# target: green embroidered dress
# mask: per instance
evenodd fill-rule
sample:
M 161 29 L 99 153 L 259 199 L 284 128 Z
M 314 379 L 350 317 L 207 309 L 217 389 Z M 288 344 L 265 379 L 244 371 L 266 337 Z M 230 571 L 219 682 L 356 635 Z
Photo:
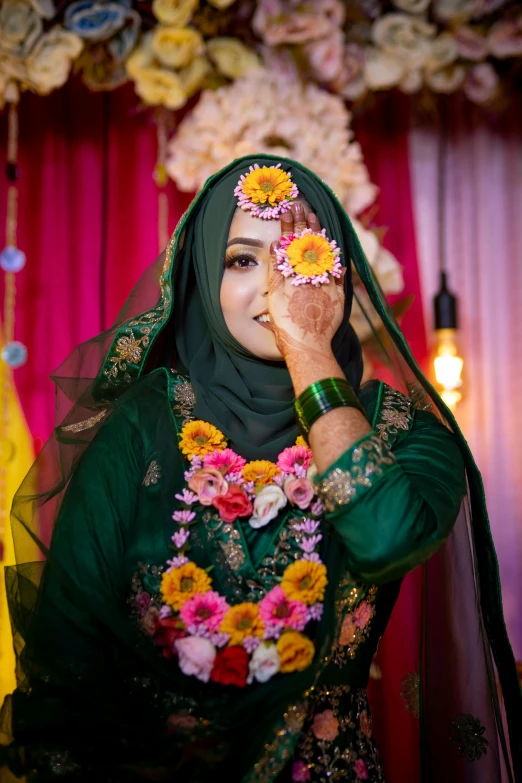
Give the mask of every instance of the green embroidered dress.
M 52 542 L 53 559 L 68 573 L 65 583 L 51 569 L 46 577 L 31 641 L 47 673 L 42 682 L 34 681 L 30 693 L 15 697 L 15 737 L 23 742 L 40 781 L 58 774 L 81 780 L 139 780 L 135 770 L 156 768 L 157 780 L 210 781 L 268 781 L 288 779 L 324 781 L 386 780 L 372 737 L 371 717 L 365 690 L 373 657 L 397 597 L 403 575 L 434 552 L 449 534 L 465 490 L 463 461 L 453 434 L 429 412 L 414 409 L 410 400 L 381 382 L 369 382 L 359 394 L 374 430 L 347 450 L 318 482 L 326 508 L 322 559 L 328 565 L 329 590 L 324 602 L 336 612 L 335 631 L 317 651 L 312 680 L 302 673 L 276 675 L 266 684 L 255 682 L 242 689 L 198 681 L 181 673 L 175 658 L 166 661 L 147 633 L 151 606 L 159 605 L 159 576 L 168 558 L 174 497 L 183 487 L 186 464 L 177 446 L 181 424 L 192 417 L 193 394 L 186 378 L 158 369 L 135 385 L 116 404 L 83 457 L 66 493 Z M 303 512 L 288 507 L 263 529 L 253 530 L 245 519 L 227 525 L 208 510 L 193 529 L 191 559 L 211 572 L 215 588 L 232 603 L 259 599 L 278 582 L 286 566 L 301 554 L 295 524 Z M 87 603 L 97 606 L 96 619 L 80 608 Z M 263 711 L 262 721 L 249 719 L 253 710 Z M 97 709 L 99 697 L 108 707 L 102 716 Z

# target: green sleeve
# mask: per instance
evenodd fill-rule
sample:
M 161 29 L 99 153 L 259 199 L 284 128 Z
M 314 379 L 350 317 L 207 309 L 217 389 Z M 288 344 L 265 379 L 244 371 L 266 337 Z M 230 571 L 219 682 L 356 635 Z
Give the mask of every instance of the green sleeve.
M 411 429 L 392 449 L 373 431 L 354 444 L 323 474 L 317 478 L 327 512 L 327 517 L 347 547 L 348 567 L 353 574 L 368 582 L 382 583 L 399 578 L 430 557 L 450 534 L 466 489 L 464 462 L 454 435 L 430 412 L 416 410 Z

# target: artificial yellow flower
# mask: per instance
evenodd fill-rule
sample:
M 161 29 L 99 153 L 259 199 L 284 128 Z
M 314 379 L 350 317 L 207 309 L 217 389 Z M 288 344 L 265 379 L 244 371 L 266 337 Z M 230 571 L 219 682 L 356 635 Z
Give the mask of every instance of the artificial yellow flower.
M 182 27 L 188 23 L 199 4 L 199 0 L 154 0 L 152 4 L 152 11 L 161 24 Z
M 336 258 L 328 241 L 325 237 L 312 233 L 308 233 L 292 241 L 286 250 L 289 262 L 297 274 L 307 276 L 319 275 L 332 270 Z
M 190 64 L 177 72 L 184 91 L 189 98 L 198 91 L 203 85 L 204 80 L 210 69 L 210 64 L 204 56 L 196 56 Z
M 188 599 L 193 598 L 196 593 L 203 594 L 207 592 L 211 589 L 211 579 L 205 571 L 189 561 L 189 562 L 177 568 L 174 568 L 167 572 L 163 573 L 161 583 L 161 593 L 164 602 L 178 611 Z
M 135 78 L 135 89 L 137 94 L 146 103 L 150 105 L 162 105 L 169 109 L 174 110 L 182 107 L 187 102 L 187 97 L 183 89 L 179 78 L 174 71 L 162 68 L 154 67 L 143 67 L 137 72 Z
M 309 448 L 309 446 L 302 435 L 300 435 L 296 438 L 295 443 L 296 446 L 301 446 L 307 448 Z
M 226 440 L 224 435 L 213 425 L 201 420 L 197 420 L 184 425 L 181 431 L 179 446 L 183 454 L 188 455 L 190 460 L 194 456 L 203 456 L 216 450 L 223 450 L 226 446 Z
M 243 76 L 247 71 L 260 65 L 260 61 L 258 55 L 252 50 L 248 48 L 237 39 L 229 37 L 217 37 L 207 41 L 207 51 L 221 73 L 227 77 L 233 79 Z
M 290 197 L 292 191 L 293 185 L 289 175 L 282 169 L 274 167 L 260 167 L 248 173 L 242 183 L 242 190 L 246 197 L 255 204 L 268 204 L 272 207 L 276 204 Z
M 229 608 L 220 626 L 220 632 L 230 634 L 229 645 L 239 645 L 246 637 L 255 636 L 262 639 L 264 629 L 264 625 L 259 615 L 258 605 L 249 602 L 245 602 Z
M 296 671 L 302 671 L 308 667 L 313 659 L 315 651 L 315 647 L 312 641 L 302 634 L 294 631 L 290 631 L 282 634 L 278 641 L 276 646 L 280 656 L 280 672 L 285 673 L 290 673 Z
M 281 587 L 289 600 L 298 600 L 307 605 L 312 605 L 324 599 L 324 595 L 327 582 L 327 571 L 325 565 L 317 562 L 304 560 L 298 560 L 287 567 L 284 572 L 281 583 Z
M 273 462 L 266 460 L 255 460 L 247 463 L 242 471 L 243 478 L 248 482 L 252 481 L 259 487 L 272 483 L 274 477 L 280 474 L 280 470 Z
M 153 53 L 163 65 L 172 68 L 180 68 L 189 64 L 195 56 L 203 52 L 203 38 L 197 30 L 189 27 L 182 28 L 158 25 L 154 29 L 150 44 Z

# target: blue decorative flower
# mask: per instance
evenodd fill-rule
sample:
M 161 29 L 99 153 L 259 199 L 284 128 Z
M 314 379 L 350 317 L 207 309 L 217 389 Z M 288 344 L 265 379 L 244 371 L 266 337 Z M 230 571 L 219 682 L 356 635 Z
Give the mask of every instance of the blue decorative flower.
M 12 246 L 7 246 L 0 254 L 0 267 L 6 272 L 16 273 L 20 271 L 24 268 L 26 261 L 25 253 L 16 247 Z
M 23 365 L 27 360 L 27 348 L 20 342 L 13 341 L 13 342 L 8 343 L 3 347 L 0 355 L 4 362 L 13 369 L 16 369 Z
M 66 8 L 64 20 L 64 26 L 86 40 L 99 41 L 106 40 L 123 27 L 128 15 L 128 2 L 98 2 L 94 0 L 79 0 Z

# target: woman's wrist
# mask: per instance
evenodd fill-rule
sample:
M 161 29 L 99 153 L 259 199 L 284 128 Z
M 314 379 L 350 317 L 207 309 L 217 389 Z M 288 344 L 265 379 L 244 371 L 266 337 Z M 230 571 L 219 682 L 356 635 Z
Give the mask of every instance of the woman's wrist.
M 303 347 L 301 350 L 292 349 L 285 353 L 285 359 L 291 378 L 295 394 L 297 398 L 303 391 L 314 383 L 331 377 L 346 378 L 330 347 L 328 352 L 321 352 L 315 349 L 310 350 Z

